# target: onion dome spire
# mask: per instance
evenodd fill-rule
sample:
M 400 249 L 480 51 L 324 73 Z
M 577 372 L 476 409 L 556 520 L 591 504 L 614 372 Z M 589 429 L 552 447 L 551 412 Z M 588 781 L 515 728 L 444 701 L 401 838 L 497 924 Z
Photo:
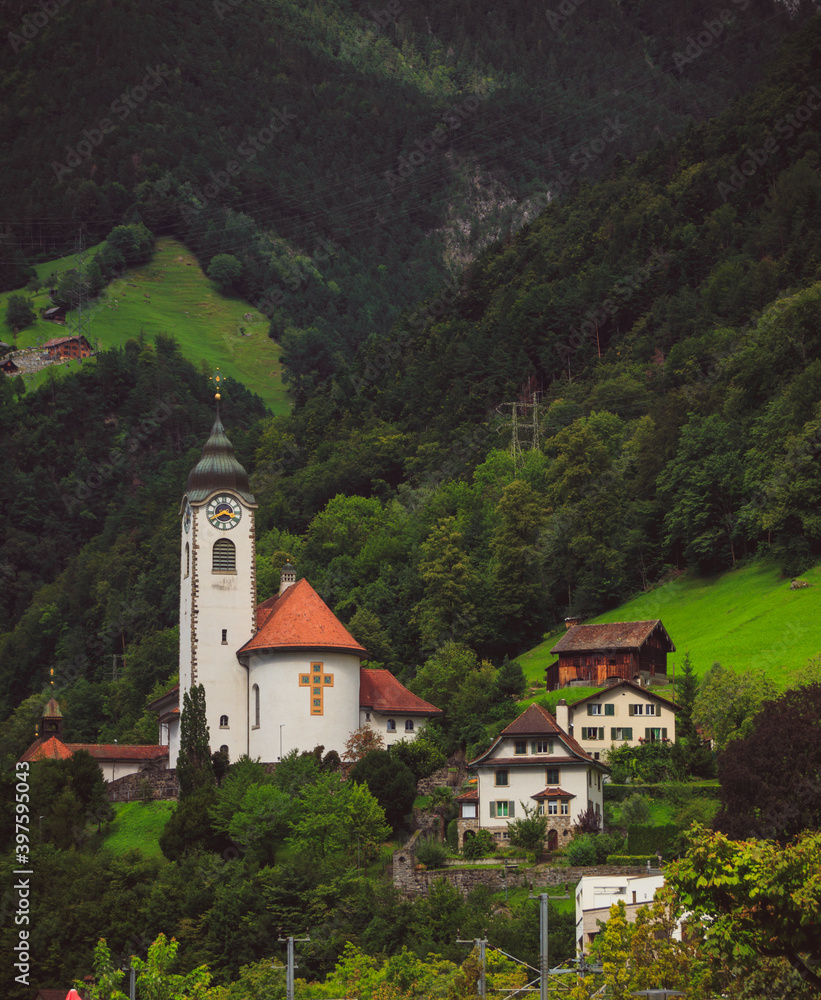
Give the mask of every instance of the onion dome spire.
M 247 503 L 255 504 L 255 500 L 250 491 L 247 472 L 234 455 L 234 450 L 221 421 L 217 402 L 216 418 L 209 437 L 203 449 L 201 458 L 189 474 L 187 488 L 188 500 L 194 503 L 204 501 L 214 490 L 227 489 L 240 495 Z

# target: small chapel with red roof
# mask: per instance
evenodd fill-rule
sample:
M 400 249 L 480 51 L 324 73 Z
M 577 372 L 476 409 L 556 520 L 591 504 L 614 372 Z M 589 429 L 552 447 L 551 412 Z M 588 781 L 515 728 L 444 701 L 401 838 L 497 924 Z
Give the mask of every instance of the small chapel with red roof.
M 212 750 L 224 749 L 232 762 L 244 754 L 271 763 L 293 750 L 309 751 L 320 745 L 344 755 L 345 745 L 353 731 L 366 724 L 381 735 L 386 745 L 403 738 L 413 738 L 439 709 L 408 691 L 389 671 L 361 666 L 369 656 L 305 579 L 297 580 L 295 568 L 288 562 L 282 569 L 279 593 L 257 605 L 255 563 L 255 502 L 246 471 L 236 458 L 218 414 L 199 461 L 191 471 L 181 505 L 179 686 L 155 703 L 159 713 L 161 742 L 168 745 L 170 766 L 175 767 L 180 744 L 180 710 L 186 693 L 196 684 L 203 684 Z

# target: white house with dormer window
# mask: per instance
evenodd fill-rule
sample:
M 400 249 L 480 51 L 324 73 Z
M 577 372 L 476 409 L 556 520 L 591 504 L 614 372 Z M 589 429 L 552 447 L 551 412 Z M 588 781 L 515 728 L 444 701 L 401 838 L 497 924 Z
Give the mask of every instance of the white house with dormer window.
M 458 799 L 462 815 L 457 824 L 460 846 L 479 829 L 489 829 L 500 842 L 509 839 L 508 825 L 512 820 L 526 817 L 525 807 L 535 809 L 549 818 L 547 841 L 548 849 L 555 849 L 565 843 L 580 815 L 590 807 L 601 816 L 603 803 L 602 780 L 608 769 L 602 762 L 594 759 L 571 736 L 561 729 L 554 718 L 541 706 L 533 704 L 505 729 L 487 751 L 467 765 L 477 776 L 477 789 Z

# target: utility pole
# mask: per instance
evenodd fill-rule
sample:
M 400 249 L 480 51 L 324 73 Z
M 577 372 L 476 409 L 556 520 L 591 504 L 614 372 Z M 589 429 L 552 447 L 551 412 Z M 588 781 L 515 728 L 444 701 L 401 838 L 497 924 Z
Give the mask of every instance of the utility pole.
M 549 897 L 547 893 L 542 893 L 536 896 L 531 893 L 530 898 L 539 900 L 540 940 L 540 1000 L 548 1000 L 548 987 L 550 968 L 549 969 L 548 939 Z M 565 896 L 554 897 L 554 899 L 565 899 L 570 898 L 565 892 Z
M 479 966 L 478 995 L 482 998 L 486 998 L 486 951 L 487 939 L 475 938 L 477 939 L 457 939 L 457 943 L 471 944 L 479 950 Z
M 287 942 L 287 958 L 286 981 L 286 1000 L 294 1000 L 294 971 L 296 967 L 294 959 L 294 942 L 306 942 L 310 941 L 310 936 L 300 939 L 296 939 L 292 936 L 285 938 L 279 937 L 278 942 Z

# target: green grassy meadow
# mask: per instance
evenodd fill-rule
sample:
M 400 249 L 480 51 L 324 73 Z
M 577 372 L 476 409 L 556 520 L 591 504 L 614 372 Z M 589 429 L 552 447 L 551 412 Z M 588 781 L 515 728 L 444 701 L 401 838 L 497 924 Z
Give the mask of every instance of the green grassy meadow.
M 125 278 L 114 280 L 90 306 L 82 325 L 94 348 L 120 347 L 142 332 L 151 340 L 160 332 L 175 337 L 185 357 L 199 367 L 203 362 L 210 372 L 219 367 L 223 375 L 232 377 L 260 396 L 274 414 L 284 414 L 291 408 L 281 378 L 280 347 L 267 336 L 268 319 L 241 299 L 223 296 L 202 271 L 195 258 L 180 241 L 170 238 L 159 238 L 150 263 L 127 272 Z M 51 304 L 46 289 L 32 295 L 22 290 L 0 294 L 0 339 L 25 349 L 76 330 L 76 312 L 69 312 L 65 327 L 40 319 L 39 310 Z M 23 294 L 33 299 L 38 319 L 15 337 L 5 321 L 6 304 L 10 294 Z M 73 255 L 35 266 L 40 279 L 75 265 Z M 44 382 L 53 370 L 58 377 L 72 366 L 55 365 L 35 376 L 35 386 Z M 88 249 L 89 258 L 98 246 Z
M 821 566 L 816 566 L 800 577 L 812 586 L 796 590 L 790 590 L 790 580 L 782 578 L 777 566 L 767 561 L 758 561 L 716 577 L 698 577 L 686 573 L 651 591 L 640 595 L 618 608 L 592 619 L 590 623 L 660 619 L 676 645 L 676 652 L 668 656 L 668 675 L 673 675 L 688 651 L 697 676 L 703 675 L 715 661 L 738 670 L 761 670 L 781 689 L 793 681 L 791 676 L 821 651 Z M 530 684 L 544 683 L 544 670 L 555 659 L 549 652 L 563 633 L 558 631 L 538 646 L 517 657 Z M 573 700 L 591 693 L 593 689 L 573 689 Z
M 101 849 L 108 850 L 116 854 L 122 854 L 132 850 L 138 850 L 147 857 L 161 857 L 162 853 L 159 846 L 159 839 L 177 803 L 170 801 L 153 801 L 149 803 L 135 802 L 115 803 L 113 807 L 117 815 L 99 845 Z

